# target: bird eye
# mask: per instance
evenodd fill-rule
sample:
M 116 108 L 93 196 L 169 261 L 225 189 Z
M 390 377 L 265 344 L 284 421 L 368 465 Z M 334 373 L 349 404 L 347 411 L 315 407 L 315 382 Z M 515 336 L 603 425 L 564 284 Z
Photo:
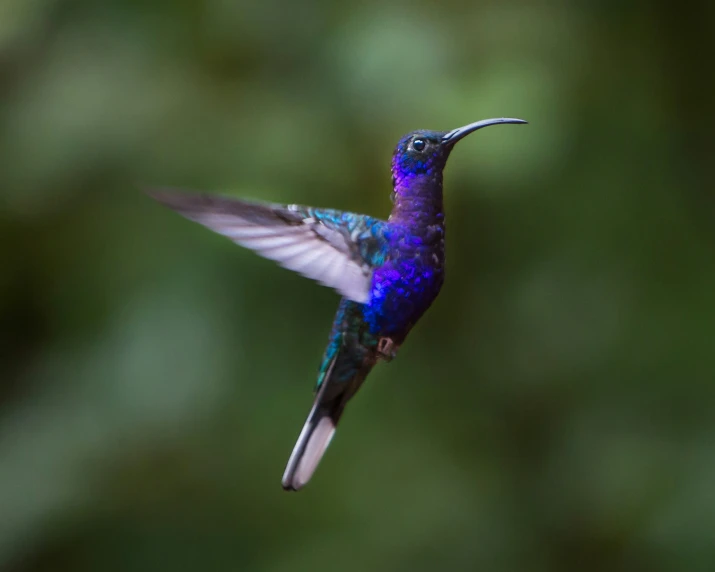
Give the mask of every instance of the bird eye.
M 420 151 L 424 150 L 425 146 L 426 146 L 426 142 L 424 139 L 418 138 L 413 141 L 413 147 L 415 150 Z

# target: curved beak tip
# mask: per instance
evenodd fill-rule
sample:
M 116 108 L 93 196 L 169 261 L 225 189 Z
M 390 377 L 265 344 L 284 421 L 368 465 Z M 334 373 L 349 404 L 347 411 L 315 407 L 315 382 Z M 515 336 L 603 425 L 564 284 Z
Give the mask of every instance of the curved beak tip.
M 454 144 L 455 143 L 467 135 L 477 130 L 491 125 L 508 124 L 529 124 L 525 120 L 513 118 L 496 118 L 492 119 L 482 120 L 453 130 L 447 133 L 443 136 L 442 141 L 444 143 Z

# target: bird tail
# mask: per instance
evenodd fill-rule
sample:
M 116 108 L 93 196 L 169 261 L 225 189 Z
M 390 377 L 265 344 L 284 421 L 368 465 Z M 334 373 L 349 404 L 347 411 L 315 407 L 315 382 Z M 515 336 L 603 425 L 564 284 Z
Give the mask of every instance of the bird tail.
M 344 405 L 341 401 L 334 401 L 327 407 L 321 403 L 321 396 L 319 392 L 312 409 L 305 423 L 287 464 L 282 481 L 283 489 L 297 491 L 309 481 L 328 447 L 333 436 Z
M 282 479 L 283 489 L 296 491 L 302 488 L 309 481 L 328 447 L 335 432 L 336 427 L 348 400 L 359 387 L 367 372 L 359 370 L 351 381 L 343 382 L 335 382 L 331 380 L 331 375 L 338 357 L 336 354 L 331 362 L 317 392 L 313 406 L 291 454 Z

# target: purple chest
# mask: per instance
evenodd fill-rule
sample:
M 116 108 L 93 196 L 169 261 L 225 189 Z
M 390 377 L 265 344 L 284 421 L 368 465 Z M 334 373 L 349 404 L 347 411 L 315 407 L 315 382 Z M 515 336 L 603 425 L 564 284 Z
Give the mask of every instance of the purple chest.
M 429 307 L 438 294 L 444 281 L 444 228 L 437 224 L 421 237 L 408 232 L 402 232 L 394 241 L 391 253 L 384 265 L 376 269 L 373 275 L 371 301 L 364 309 L 365 319 L 372 333 L 392 337 L 399 343 Z

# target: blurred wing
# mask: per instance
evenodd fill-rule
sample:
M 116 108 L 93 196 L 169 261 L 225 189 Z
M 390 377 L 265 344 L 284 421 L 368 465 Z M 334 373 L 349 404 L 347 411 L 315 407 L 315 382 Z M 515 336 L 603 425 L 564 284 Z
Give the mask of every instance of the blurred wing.
M 291 205 L 287 206 L 253 202 L 208 195 L 179 193 L 171 191 L 149 191 L 150 196 L 189 219 L 199 223 L 268 259 L 336 290 L 344 296 L 359 303 L 367 303 L 369 299 L 373 263 L 379 259 L 381 230 L 385 223 L 376 219 L 339 211 Z

